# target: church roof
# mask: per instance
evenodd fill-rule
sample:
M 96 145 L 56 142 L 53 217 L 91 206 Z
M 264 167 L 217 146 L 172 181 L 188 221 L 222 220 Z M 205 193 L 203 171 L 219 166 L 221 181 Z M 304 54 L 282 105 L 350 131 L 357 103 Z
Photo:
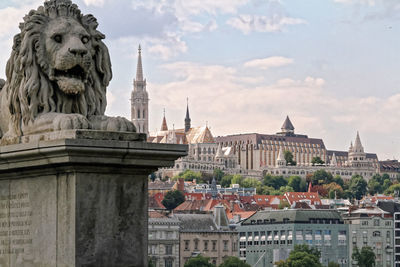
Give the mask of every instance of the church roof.
M 165 116 L 165 113 L 164 115 L 161 127 L 161 131 L 168 131 L 168 128 Z
M 281 131 L 286 130 L 294 131 L 294 127 L 290 120 L 288 116 L 287 116 L 281 128 L 283 130 Z
M 187 134 L 187 142 L 192 144 L 197 143 L 215 143 L 214 138 L 211 133 L 211 132 L 207 126 L 202 126 L 204 127 L 195 127 L 190 129 Z

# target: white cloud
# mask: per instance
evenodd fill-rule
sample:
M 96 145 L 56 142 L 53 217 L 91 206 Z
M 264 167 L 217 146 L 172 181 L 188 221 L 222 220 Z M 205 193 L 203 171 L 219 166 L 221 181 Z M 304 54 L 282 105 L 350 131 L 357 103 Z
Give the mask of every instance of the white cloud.
M 248 34 L 253 31 L 258 32 L 278 32 L 283 30 L 285 26 L 290 25 L 306 24 L 306 21 L 304 19 L 288 17 L 286 16 L 282 16 L 275 14 L 269 17 L 265 16 L 255 15 L 243 14 L 236 17 L 232 18 L 227 21 L 227 24 L 241 31 L 245 34 Z
M 279 56 L 274 56 L 272 57 L 265 58 L 259 59 L 255 59 L 244 63 L 244 66 L 247 67 L 259 68 L 264 70 L 275 67 L 279 67 L 291 64 L 295 61 L 293 59 Z
M 183 20 L 180 22 L 181 28 L 184 32 L 198 33 L 201 32 L 208 31 L 210 32 L 216 30 L 217 28 L 218 27 L 215 19 L 211 19 L 207 24 L 203 24 L 198 22 L 187 20 Z
M 104 0 L 83 0 L 84 3 L 88 6 L 92 5 L 93 6 L 102 7 L 104 4 Z
M 400 115 L 400 93 L 386 98 L 382 97 L 368 96 L 363 98 L 347 97 L 340 96 L 326 90 L 326 80 L 320 77 L 306 76 L 302 79 L 294 79 L 290 77 L 280 79 L 272 83 L 268 83 L 251 75 L 245 75 L 235 68 L 218 65 L 206 65 L 188 62 L 175 62 L 161 67 L 173 75 L 170 82 L 162 83 L 149 83 L 148 87 L 151 88 L 151 100 L 150 105 L 153 110 L 160 110 L 164 107 L 168 107 L 170 124 L 177 123 L 176 127 L 180 126 L 181 117 L 183 117 L 186 97 L 193 100 L 190 106 L 193 125 L 199 126 L 208 121 L 211 126 L 214 135 L 221 135 L 250 132 L 271 133 L 278 131 L 286 114 L 290 116 L 298 132 L 308 134 L 312 137 L 320 137 L 324 139 L 329 149 L 346 149 L 349 142 L 354 138 L 355 133 L 358 129 L 363 137 L 363 143 L 369 153 L 376 149 L 385 150 L 387 154 L 397 152 L 392 149 L 393 145 L 374 141 L 373 136 L 386 136 L 385 140 L 396 140 L 396 132 L 400 131 L 397 120 Z M 157 124 L 151 123 L 152 131 L 158 126 L 159 118 L 155 115 L 151 118 Z M 170 113 L 178 113 L 175 119 Z
M 112 50 L 126 50 L 126 54 L 128 54 L 135 58 L 136 58 L 136 50 L 131 48 L 135 48 L 139 44 L 141 44 L 143 49 L 144 49 L 154 56 L 165 60 L 169 59 L 179 54 L 185 53 L 188 49 L 186 43 L 182 40 L 180 36 L 172 33 L 166 33 L 165 35 L 158 38 L 145 36 L 146 37 L 128 37 L 120 38 L 116 40 L 109 40 L 107 41 L 109 45 Z
M 248 3 L 250 0 L 217 0 L 219 1 L 211 0 L 193 0 L 189 1 L 185 0 L 174 0 L 166 1 L 150 0 L 146 1 L 138 0 L 133 0 L 133 8 L 144 7 L 157 10 L 157 11 L 162 13 L 166 11 L 172 11 L 176 14 L 179 19 L 186 18 L 190 16 L 197 15 L 204 13 L 216 16 L 217 13 L 222 13 L 224 14 L 229 13 L 233 14 L 237 12 L 238 8 Z

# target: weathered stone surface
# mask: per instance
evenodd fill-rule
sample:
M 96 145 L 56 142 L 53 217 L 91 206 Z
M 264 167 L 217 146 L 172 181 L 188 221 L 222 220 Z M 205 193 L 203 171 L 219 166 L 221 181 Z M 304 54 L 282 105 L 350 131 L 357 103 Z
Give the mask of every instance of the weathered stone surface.
M 74 134 L 83 138 L 42 141 L 0 147 L 0 266 L 5 267 L 120 267 L 147 266 L 147 175 L 159 167 L 172 165 L 175 159 L 186 154 L 187 147 L 182 145 L 166 145 L 147 143 L 140 141 L 129 141 L 128 135 L 120 132 L 120 138 L 113 133 L 101 133 L 94 131 L 78 131 Z M 110 136 L 111 139 L 125 139 L 125 141 L 92 139 Z
M 6 81 L 0 79 L 0 135 L 3 144 L 15 143 L 15 139 L 22 136 L 73 129 L 90 129 L 110 131 L 121 131 L 136 132 L 135 127 L 133 123 L 122 117 L 109 117 L 104 115 L 106 107 L 106 89 L 112 77 L 111 63 L 107 47 L 102 40 L 106 37 L 97 28 L 98 24 L 96 18 L 91 15 L 83 15 L 76 5 L 69 0 L 48 0 L 36 10 L 31 10 L 20 25 L 21 32 L 15 35 L 12 52 L 7 64 Z

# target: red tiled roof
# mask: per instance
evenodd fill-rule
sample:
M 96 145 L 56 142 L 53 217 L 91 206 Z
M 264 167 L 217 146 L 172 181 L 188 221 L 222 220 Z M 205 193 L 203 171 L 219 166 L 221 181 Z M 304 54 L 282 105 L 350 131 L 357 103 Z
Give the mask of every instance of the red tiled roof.
M 167 218 L 167 216 L 159 212 L 155 211 L 148 211 L 148 217 L 151 218 Z
M 162 193 L 157 193 L 151 196 L 149 194 L 148 202 L 149 200 L 148 207 L 154 209 L 165 209 L 165 208 L 162 203 L 163 197 L 164 199 L 164 194 Z
M 300 202 L 306 200 L 310 200 L 312 206 L 313 205 L 317 205 L 321 204 L 321 201 L 317 192 L 286 192 L 284 195 L 291 206 L 294 202 Z

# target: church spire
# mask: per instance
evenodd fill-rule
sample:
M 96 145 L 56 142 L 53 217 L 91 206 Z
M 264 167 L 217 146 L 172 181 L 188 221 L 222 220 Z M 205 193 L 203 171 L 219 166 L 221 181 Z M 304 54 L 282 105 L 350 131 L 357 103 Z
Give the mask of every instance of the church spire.
M 184 121 L 185 123 L 185 132 L 188 132 L 191 127 L 191 120 L 189 114 L 188 99 L 187 97 L 187 105 L 186 116 Z
M 139 43 L 138 52 L 138 60 L 137 64 L 136 79 L 137 83 L 139 80 L 139 82 L 143 81 L 143 70 L 142 66 L 141 51 L 141 47 Z
M 165 108 L 164 110 L 164 114 L 162 123 L 161 127 L 161 131 L 168 131 L 168 128 L 165 115 Z
M 143 73 L 141 53 L 141 47 L 139 44 L 138 53 L 138 58 L 137 65 L 136 78 L 133 83 L 134 88 L 131 94 L 131 119 L 139 133 L 144 133 L 149 134 L 149 127 L 148 129 L 149 122 L 149 118 L 148 101 L 149 103 L 148 93 L 146 90 L 146 81 L 143 77 Z

